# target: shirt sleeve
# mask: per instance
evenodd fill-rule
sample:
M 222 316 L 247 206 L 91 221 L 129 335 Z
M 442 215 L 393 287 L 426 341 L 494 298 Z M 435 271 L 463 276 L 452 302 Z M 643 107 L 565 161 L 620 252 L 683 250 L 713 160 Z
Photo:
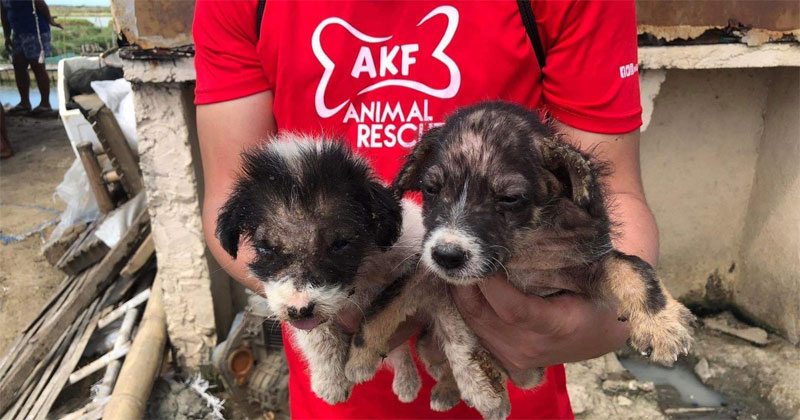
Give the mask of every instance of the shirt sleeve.
M 196 2 L 193 26 L 193 35 L 196 52 L 195 58 L 196 80 L 195 104 L 206 104 L 235 99 L 272 89 L 272 86 L 263 69 L 257 53 L 256 13 L 258 0 L 233 1 L 217 0 L 200 0 Z
M 611 134 L 633 131 L 641 125 L 641 115 L 635 6 L 633 0 L 551 1 L 533 1 L 534 12 L 546 57 L 546 63 L 543 69 L 543 87 L 545 108 L 548 113 L 563 123 L 586 131 Z

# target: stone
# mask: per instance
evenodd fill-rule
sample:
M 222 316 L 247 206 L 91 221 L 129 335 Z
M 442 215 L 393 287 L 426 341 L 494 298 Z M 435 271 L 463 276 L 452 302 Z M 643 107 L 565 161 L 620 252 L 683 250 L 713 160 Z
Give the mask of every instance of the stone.
M 706 383 L 711 376 L 712 376 L 707 359 L 703 358 L 694 366 L 694 371 L 704 384 Z
M 713 330 L 728 334 L 758 345 L 763 346 L 768 343 L 768 336 L 767 332 L 760 328 L 754 327 L 740 327 L 741 324 L 735 321 L 731 321 L 732 316 L 724 313 L 713 318 L 707 318 L 703 320 L 706 327 Z
M 651 393 L 655 391 L 655 385 L 651 382 L 641 382 L 635 379 L 625 380 L 619 380 L 609 379 L 602 382 L 602 389 L 606 394 L 615 395 L 623 394 L 630 395 L 636 395 L 644 393 Z
M 624 396 L 620 395 L 619 395 L 615 397 L 614 401 L 620 406 L 627 407 L 627 406 L 631 406 L 633 403 L 630 399 Z

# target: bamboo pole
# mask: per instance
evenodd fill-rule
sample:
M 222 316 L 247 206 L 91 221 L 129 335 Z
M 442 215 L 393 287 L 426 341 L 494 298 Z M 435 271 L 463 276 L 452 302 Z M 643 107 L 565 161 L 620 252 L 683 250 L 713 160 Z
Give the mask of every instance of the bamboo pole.
M 104 411 L 103 420 L 119 420 L 138 419 L 143 417 L 147 401 L 156 377 L 159 372 L 167 338 L 165 316 L 162 300 L 161 277 L 157 276 L 151 288 L 151 294 L 137 333 L 129 353 L 124 362 L 110 400 Z

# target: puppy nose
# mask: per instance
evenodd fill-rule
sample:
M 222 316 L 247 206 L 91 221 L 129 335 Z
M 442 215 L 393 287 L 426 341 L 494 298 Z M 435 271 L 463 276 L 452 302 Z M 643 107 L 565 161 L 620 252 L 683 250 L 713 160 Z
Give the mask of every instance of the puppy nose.
M 455 269 L 460 267 L 467 261 L 467 254 L 460 246 L 453 244 L 436 245 L 432 251 L 432 259 L 439 265 L 447 269 Z
M 306 307 L 298 308 L 291 306 L 287 308 L 287 312 L 288 316 L 292 319 L 298 320 L 308 318 L 313 316 L 313 312 L 315 304 L 311 301 Z

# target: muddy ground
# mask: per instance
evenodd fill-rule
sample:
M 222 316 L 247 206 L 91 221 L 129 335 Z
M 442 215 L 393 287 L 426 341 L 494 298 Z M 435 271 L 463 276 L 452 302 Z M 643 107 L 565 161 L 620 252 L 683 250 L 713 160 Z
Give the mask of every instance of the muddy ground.
M 11 158 L 0 160 L 0 248 L 0 354 L 4 353 L 8 346 L 36 315 L 55 288 L 64 277 L 63 273 L 49 264 L 41 255 L 42 242 L 52 230 L 51 226 L 18 242 L 6 242 L 10 237 L 34 231 L 44 224 L 54 222 L 64 207 L 63 201 L 53 199 L 53 192 L 74 160 L 74 156 L 62 124 L 57 118 L 37 119 L 25 117 L 6 117 L 9 139 L 16 153 Z

